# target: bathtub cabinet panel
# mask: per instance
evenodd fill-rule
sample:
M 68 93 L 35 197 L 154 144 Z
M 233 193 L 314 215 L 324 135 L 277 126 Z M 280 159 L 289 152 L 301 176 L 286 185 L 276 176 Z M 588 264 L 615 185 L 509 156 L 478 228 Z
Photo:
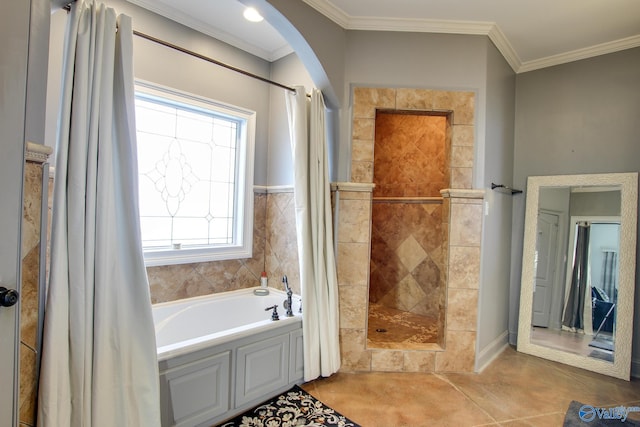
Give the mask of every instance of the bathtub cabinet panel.
M 303 338 L 303 333 L 301 329 L 290 332 L 290 352 L 289 383 L 295 383 L 303 380 L 304 374 Z
M 289 380 L 289 334 L 284 334 L 272 338 L 238 348 L 236 359 L 236 406 L 244 404 L 280 389 L 288 384 Z
M 225 351 L 197 362 L 186 365 L 176 369 L 165 372 L 161 375 L 160 383 L 165 392 L 160 394 L 164 397 L 162 404 L 162 425 L 181 426 L 191 426 L 195 424 L 212 418 L 227 412 L 230 408 L 230 401 L 229 396 L 231 351 Z

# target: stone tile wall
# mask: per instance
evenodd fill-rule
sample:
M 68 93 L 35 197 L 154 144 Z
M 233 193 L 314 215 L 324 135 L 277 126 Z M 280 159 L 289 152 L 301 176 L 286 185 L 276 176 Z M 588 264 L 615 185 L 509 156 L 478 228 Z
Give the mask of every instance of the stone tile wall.
M 39 314 L 40 288 L 41 214 L 43 190 L 43 165 L 51 152 L 51 148 L 36 144 L 28 143 L 24 176 L 24 191 L 21 252 L 22 262 L 22 278 L 20 290 L 20 347 L 19 352 L 20 362 L 19 385 L 19 422 L 21 426 L 36 426 L 37 385 L 38 377 L 38 357 L 39 345 L 38 340 Z
M 343 371 L 393 371 L 422 372 L 473 371 L 475 359 L 481 228 L 483 190 L 471 190 L 472 182 L 474 151 L 475 94 L 471 92 L 378 88 L 355 88 L 353 96 L 352 150 L 351 183 L 338 184 L 338 278 L 340 289 L 340 336 Z M 413 350 L 368 349 L 366 343 L 366 331 L 369 272 L 369 255 L 374 163 L 375 118 L 377 109 L 447 112 L 451 118 L 450 188 L 444 192 L 443 215 L 449 222 L 442 226 L 449 235 L 449 245 L 446 252 L 447 283 L 444 337 L 443 345 L 433 349 Z
M 281 280 L 283 275 L 287 275 L 289 283 L 297 294 L 300 290 L 295 221 L 295 208 L 292 188 L 273 192 L 256 192 L 254 198 L 253 258 L 149 267 L 147 269 L 151 293 L 152 303 L 156 303 L 258 286 L 261 272 L 265 270 L 268 274 L 268 286 L 282 288 Z

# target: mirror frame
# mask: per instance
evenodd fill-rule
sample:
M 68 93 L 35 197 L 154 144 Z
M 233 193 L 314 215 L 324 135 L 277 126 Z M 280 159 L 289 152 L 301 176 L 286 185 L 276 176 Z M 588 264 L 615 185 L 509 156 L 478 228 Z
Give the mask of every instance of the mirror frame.
M 615 173 L 609 174 L 564 175 L 552 176 L 528 176 L 526 203 L 524 240 L 522 266 L 520 306 L 517 345 L 518 351 L 554 361 L 626 380 L 630 380 L 632 343 L 635 282 L 637 222 L 638 173 Z M 578 186 L 614 186 L 621 191 L 620 239 L 619 260 L 619 280 L 616 322 L 614 363 L 603 360 L 571 353 L 531 343 L 533 292 L 535 273 L 535 254 L 537 230 L 539 196 L 541 187 L 576 187 Z

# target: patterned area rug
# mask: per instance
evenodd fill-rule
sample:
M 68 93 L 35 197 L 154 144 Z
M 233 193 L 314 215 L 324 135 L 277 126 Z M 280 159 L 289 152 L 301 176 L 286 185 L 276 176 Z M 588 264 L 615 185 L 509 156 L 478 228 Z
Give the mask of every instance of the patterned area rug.
M 231 420 L 220 425 L 220 427 L 283 427 L 306 426 L 328 426 L 351 427 L 361 427 L 316 399 L 296 385 L 292 389 L 242 414 Z

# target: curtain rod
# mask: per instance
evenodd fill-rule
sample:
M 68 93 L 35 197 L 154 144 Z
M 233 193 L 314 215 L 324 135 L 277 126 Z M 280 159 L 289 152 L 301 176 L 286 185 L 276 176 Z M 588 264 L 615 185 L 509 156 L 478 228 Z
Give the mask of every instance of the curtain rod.
M 296 89 L 292 87 L 271 80 L 258 75 L 214 59 L 163 40 L 133 29 L 133 34 L 137 36 L 161 45 L 178 51 L 203 60 L 228 69 L 244 75 L 264 82 L 269 84 L 274 85 L 286 90 L 296 93 Z M 75 2 L 74 0 L 63 7 L 68 13 L 71 9 L 71 4 Z M 308 98 L 311 95 L 306 94 Z
M 133 34 L 137 36 L 161 45 L 178 51 L 214 64 L 228 69 L 244 75 L 270 84 L 295 93 L 296 89 L 271 80 L 233 66 L 206 56 L 174 44 L 135 30 L 133 30 Z

